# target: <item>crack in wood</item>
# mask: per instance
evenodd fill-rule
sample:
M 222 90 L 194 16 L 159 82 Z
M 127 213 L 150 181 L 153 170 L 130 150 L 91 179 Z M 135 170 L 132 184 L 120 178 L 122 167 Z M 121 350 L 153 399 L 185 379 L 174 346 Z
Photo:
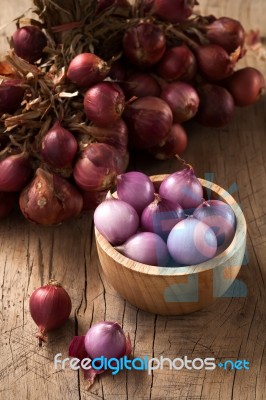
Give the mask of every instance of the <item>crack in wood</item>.
M 253 322 L 256 314 L 258 302 L 258 299 L 255 304 L 254 309 L 251 320 L 250 325 L 248 330 L 247 339 L 246 341 L 248 342 L 251 330 L 253 326 Z
M 153 333 L 152 348 L 152 358 L 154 358 L 155 354 L 155 349 L 156 331 L 156 326 L 158 315 L 156 314 L 154 318 L 154 329 Z M 152 399 L 152 394 L 154 379 L 154 373 L 152 369 L 151 372 L 151 379 L 150 390 L 149 399 Z
M 7 255 L 6 255 L 4 263 L 3 274 L 1 289 L 2 289 L 2 294 L 1 298 L 2 306 L 2 320 L 4 317 L 4 296 L 5 280 L 6 269 L 7 261 Z
M 28 293 L 28 290 L 32 273 L 33 267 L 33 260 L 31 264 L 30 263 L 30 234 L 28 230 L 27 234 L 27 238 L 26 255 L 26 263 L 28 274 L 27 281 L 27 285 L 25 286 L 25 290 L 24 297 L 26 297 Z
M 84 288 L 83 292 L 84 302 L 84 309 L 83 313 L 85 314 L 87 309 L 87 289 L 88 285 L 87 278 L 87 263 L 85 255 L 84 256 Z
M 105 400 L 104 393 L 104 389 L 102 380 L 100 380 L 101 384 L 102 394 L 102 400 Z
M 101 274 L 100 270 L 98 268 L 98 274 L 103 288 L 103 292 L 104 308 L 104 320 L 106 320 L 106 311 L 107 313 L 106 304 L 106 290 Z
M 138 322 L 138 318 L 139 310 L 138 308 L 136 312 L 135 323 L 134 339 L 133 344 L 133 351 L 132 353 L 134 358 L 135 354 L 135 350 L 136 340 L 137 334 Z
M 122 318 L 121 325 L 123 329 L 124 326 L 124 320 L 126 308 L 126 300 L 124 300 L 124 305 L 123 309 Z
M 38 259 L 39 273 L 41 284 L 42 287 L 44 283 L 44 271 L 45 269 L 43 261 L 43 255 L 41 241 L 39 237 L 38 242 Z
M 238 370 L 234 369 L 233 374 L 233 379 L 231 393 L 231 400 L 235 400 L 234 399 L 235 383 L 237 371 Z M 243 341 L 243 338 L 242 338 L 239 348 L 237 357 L 235 358 L 238 360 L 240 356 L 241 349 Z
M 54 247 L 54 231 L 52 231 L 51 239 L 50 252 L 49 257 L 49 261 L 48 278 L 49 280 L 54 278 L 56 277 L 52 276 L 53 266 Z

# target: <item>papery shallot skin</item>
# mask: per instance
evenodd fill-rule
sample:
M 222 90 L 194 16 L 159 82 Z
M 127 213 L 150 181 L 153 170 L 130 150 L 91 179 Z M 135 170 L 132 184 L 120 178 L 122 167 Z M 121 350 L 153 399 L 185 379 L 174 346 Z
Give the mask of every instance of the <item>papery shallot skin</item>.
M 24 97 L 25 90 L 26 89 L 22 87 L 22 82 L 21 80 L 13 79 L 4 79 L 0 84 L 0 115 L 6 113 L 13 114 L 19 107 Z
M 202 186 L 200 182 L 195 175 L 194 171 L 192 167 L 188 167 L 180 171 L 178 171 L 168 176 L 161 184 L 159 190 L 159 195 L 162 197 L 180 205 L 186 213 L 189 213 L 201 204 L 203 200 L 203 190 Z
M 84 149 L 80 154 L 75 164 L 73 174 L 75 181 L 79 188 L 85 191 L 102 191 L 110 188 L 115 181 L 119 168 L 118 163 L 119 159 L 117 150 L 114 147 L 104 143 L 92 143 Z
M 121 88 L 118 84 L 107 82 L 101 82 L 89 88 L 84 97 L 84 110 L 89 119 L 95 124 L 101 126 L 108 126 L 115 123 L 116 121 L 120 119 L 125 107 L 125 97 L 123 92 Z
M 190 217 L 180 222 L 173 228 L 168 237 L 167 242 L 167 246 L 170 254 L 177 264 L 187 266 L 200 264 L 214 257 L 217 250 L 217 242 L 215 234 L 211 228 L 206 224 L 191 217 Z
M 117 190 L 118 198 L 124 201 L 132 206 L 138 213 L 140 215 L 145 207 L 149 205 L 154 199 L 154 186 L 149 177 L 144 174 L 140 172 L 135 171 L 131 171 L 117 176 Z
M 243 27 L 240 22 L 234 19 L 226 17 L 222 17 L 217 19 L 210 24 L 206 28 L 206 36 L 208 40 L 212 43 L 220 45 L 222 47 L 230 54 L 237 50 L 239 48 L 243 48 L 245 41 L 245 32 Z
M 173 47 L 167 50 L 162 58 L 159 63 L 157 69 L 159 76 L 169 82 L 179 80 L 187 82 L 191 81 L 195 77 L 197 70 L 197 65 L 195 56 L 191 50 L 185 45 Z
M 26 184 L 27 184 L 33 173 L 30 161 L 29 154 L 24 152 L 23 153 L 10 155 L 0 161 L 0 191 L 7 192 L 17 192 L 24 188 Z
M 50 173 L 40 168 L 36 172 L 35 176 L 32 181 L 21 193 L 19 201 L 20 208 L 25 218 L 35 223 L 48 226 L 58 224 L 70 218 L 78 216 L 81 212 L 83 205 L 83 201 L 82 196 L 75 187 L 59 175 Z
M 102 81 L 109 74 L 110 68 L 106 62 L 94 54 L 92 53 L 82 53 L 73 58 L 69 66 L 67 73 L 67 77 L 70 81 L 79 86 L 87 88 L 97 83 Z
M 129 143 L 131 147 L 138 149 L 147 149 L 157 145 L 163 144 L 170 132 L 173 121 L 173 115 L 171 110 L 167 103 L 161 99 L 151 96 L 147 96 L 136 100 L 128 105 L 126 108 L 123 116 L 128 126 L 129 132 Z
M 121 119 L 119 119 L 109 126 L 105 127 L 94 125 L 90 126 L 90 133 L 98 142 L 107 144 L 112 146 L 120 152 L 126 153 L 128 145 L 128 129 L 126 123 Z
M 25 26 L 16 30 L 12 37 L 15 52 L 18 56 L 30 63 L 33 63 L 39 60 L 43 55 L 43 50 L 46 45 L 47 47 L 47 39 L 44 33 L 40 29 L 35 26 Z
M 197 47 L 195 51 L 199 69 L 203 76 L 212 81 L 219 81 L 225 79 L 233 73 L 235 65 L 237 58 L 229 55 L 221 46 L 214 44 L 210 44 L 206 45 Z
M 170 159 L 177 155 L 181 155 L 185 150 L 187 146 L 188 140 L 186 132 L 183 126 L 179 124 L 173 124 L 173 125 L 167 138 L 166 139 L 165 143 L 160 146 L 155 146 L 149 149 L 149 152 L 157 159 L 161 160 L 165 160 Z
M 121 200 L 110 198 L 101 203 L 96 209 L 94 215 L 94 222 L 97 229 L 112 245 L 117 245 L 121 244 L 134 234 L 135 234 L 139 226 L 139 217 L 135 209 L 129 204 Z
M 232 96 L 237 107 L 244 107 L 249 106 L 257 102 L 260 98 L 262 94 L 265 89 L 265 81 L 264 77 L 261 72 L 254 68 L 250 67 L 246 67 L 241 69 L 237 71 L 232 75 L 225 81 L 225 86 Z
M 197 219 L 203 222 L 212 228 L 216 236 L 217 242 L 217 252 L 221 253 L 223 251 L 227 248 L 234 238 L 236 226 L 236 220 L 235 215 L 232 208 L 227 204 L 221 201 L 217 200 L 209 200 L 204 202 L 194 211 L 193 216 Z
M 130 99 L 134 97 L 138 98 L 151 96 L 156 97 L 160 96 L 161 89 L 159 84 L 156 79 L 149 74 L 145 73 L 135 73 L 130 76 L 123 85 L 123 89 L 128 99 Z
M 123 330 L 119 324 L 115 322 L 107 321 L 103 321 L 93 325 L 88 331 L 85 337 L 85 347 L 89 355 L 92 359 L 103 356 L 109 359 L 113 357 L 119 359 L 126 354 L 127 341 L 126 336 Z
M 42 140 L 41 147 L 41 154 L 43 158 L 47 163 L 56 168 L 62 168 L 67 166 L 71 164 L 76 154 L 78 149 L 78 145 L 76 140 L 73 134 L 69 131 L 62 127 L 61 123 L 58 120 L 52 127 L 44 136 Z
M 177 223 L 186 218 L 185 212 L 179 204 L 163 198 L 156 194 L 155 196 L 155 200 L 146 207 L 143 211 L 141 215 L 141 226 L 144 232 L 152 232 L 157 234 L 164 239 L 168 239 L 167 238 L 171 230 Z
M 81 369 L 83 370 L 84 378 L 87 384 L 87 389 L 89 389 L 93 384 L 97 375 L 106 371 L 104 367 L 95 369 L 90 365 L 89 369 L 82 368 L 82 361 L 85 359 L 90 361 L 97 358 L 105 358 L 109 359 L 111 358 L 120 359 L 123 357 L 129 357 L 132 351 L 132 346 L 129 334 L 125 335 L 125 334 L 122 328 L 117 322 L 107 321 L 101 321 L 91 326 L 91 327 L 87 332 L 85 336 L 74 336 L 69 347 L 69 356 L 77 358 L 80 360 Z
M 166 244 L 162 238 L 158 235 L 152 232 L 141 232 L 134 235 L 127 240 L 123 245 L 116 247 L 116 250 L 123 254 L 125 256 L 132 260 L 148 265 L 162 267 L 166 266 L 169 260 L 169 255 Z
M 193 118 L 196 114 L 198 110 L 200 100 L 196 90 L 189 84 L 182 82 L 177 82 L 166 85 L 163 89 L 161 94 L 161 98 L 168 104 L 172 111 L 175 123 L 181 123 L 189 120 Z
M 137 66 L 141 68 L 146 68 L 150 67 L 158 62 L 162 57 L 165 51 L 166 47 L 166 39 L 164 34 L 162 30 L 157 26 L 153 24 L 148 22 L 144 22 L 127 30 L 123 38 L 123 49 L 124 53 L 130 61 L 132 63 Z
M 48 284 L 38 288 L 31 294 L 29 302 L 29 309 L 32 318 L 38 327 L 39 330 L 36 336 L 39 340 L 39 346 L 43 342 L 47 341 L 46 333 L 62 326 L 70 316 L 72 305 L 70 296 L 61 285 L 61 284 L 54 280 L 50 280 Z
M 213 84 L 204 84 L 199 87 L 198 91 L 200 100 L 199 107 L 196 117 L 197 120 L 201 125 L 215 128 L 222 127 L 226 125 L 232 121 L 234 114 L 235 109 L 235 105 L 233 97 L 228 90 L 220 86 Z

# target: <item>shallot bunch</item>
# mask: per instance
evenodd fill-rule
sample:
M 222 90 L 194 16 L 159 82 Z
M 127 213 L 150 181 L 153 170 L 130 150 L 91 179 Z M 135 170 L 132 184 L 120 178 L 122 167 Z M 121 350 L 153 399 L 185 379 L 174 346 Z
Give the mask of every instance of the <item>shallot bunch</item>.
M 61 3 L 54 19 L 56 1 L 47 3 L 45 9 L 41 9 L 38 1 L 35 5 L 41 21 L 22 27 L 20 22 L 10 41 L 12 50 L 1 65 L 0 96 L 0 200 L 1 218 L 7 216 L 18 198 L 22 213 L 31 222 L 46 225 L 58 224 L 95 208 L 127 168 L 129 161 L 129 152 L 147 151 L 159 160 L 166 160 L 183 153 L 188 145 L 187 122 L 194 119 L 202 125 L 214 128 L 222 127 L 232 121 L 236 107 L 247 107 L 258 101 L 265 86 L 264 76 L 256 68 L 247 67 L 238 69 L 237 63 L 245 54 L 245 31 L 240 22 L 229 17 L 202 16 L 195 12 L 196 0 L 140 0 L 134 7 L 126 0 L 100 0 L 96 2 L 87 2 L 84 6 L 85 20 L 81 21 L 78 8 L 68 9 L 69 5 L 65 3 L 65 14 L 61 14 Z M 72 22 L 65 23 L 65 15 L 72 15 Z M 86 40 L 80 36 L 80 28 L 86 32 Z M 139 208 L 136 213 L 141 217 Z

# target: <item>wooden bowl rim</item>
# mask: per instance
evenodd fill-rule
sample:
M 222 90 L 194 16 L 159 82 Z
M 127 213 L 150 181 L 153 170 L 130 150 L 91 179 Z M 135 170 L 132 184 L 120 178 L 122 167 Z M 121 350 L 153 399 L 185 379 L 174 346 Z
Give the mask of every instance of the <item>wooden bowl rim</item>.
M 132 260 L 124 256 L 115 249 L 99 232 L 95 226 L 95 234 L 97 243 L 106 254 L 119 264 L 126 268 L 141 274 L 152 275 L 179 276 L 195 274 L 216 268 L 227 263 L 242 246 L 246 239 L 246 235 L 247 227 L 244 215 L 240 207 L 232 196 L 224 189 L 214 183 L 201 178 L 198 178 L 204 188 L 211 190 L 220 196 L 224 202 L 231 206 L 236 216 L 236 230 L 234 238 L 228 248 L 223 252 L 217 256 L 205 262 L 195 265 L 180 267 L 162 267 L 146 265 Z M 170 174 L 166 174 L 162 175 L 149 176 L 152 182 L 162 182 Z

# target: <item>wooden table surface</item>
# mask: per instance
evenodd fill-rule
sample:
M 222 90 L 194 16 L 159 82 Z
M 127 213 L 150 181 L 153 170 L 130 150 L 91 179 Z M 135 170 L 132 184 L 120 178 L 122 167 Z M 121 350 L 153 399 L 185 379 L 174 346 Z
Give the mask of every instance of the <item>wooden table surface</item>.
M 225 188 L 231 187 L 237 200 L 242 206 L 248 225 L 248 264 L 242 267 L 239 278 L 247 289 L 247 297 L 219 298 L 211 307 L 187 316 L 167 318 L 143 312 L 128 304 L 108 285 L 99 269 L 91 215 L 53 228 L 44 228 L 31 225 L 16 213 L 0 223 L 0 301 L 1 323 L 0 350 L 0 400 L 46 399 L 57 400 L 101 399 L 108 400 L 128 399 L 217 400 L 261 400 L 266 399 L 266 372 L 265 329 L 266 233 L 266 96 L 256 106 L 238 110 L 234 122 L 222 129 L 205 129 L 195 124 L 189 125 L 189 146 L 185 155 L 186 160 L 194 166 L 198 176 L 203 177 L 205 173 L 213 173 L 215 182 Z M 131 336 L 135 356 L 161 356 L 172 358 L 186 356 L 193 358 L 215 357 L 218 361 L 244 359 L 250 361 L 250 371 L 226 371 L 219 369 L 212 371 L 173 371 L 166 369 L 154 371 L 150 376 L 141 371 L 123 371 L 114 377 L 107 373 L 100 376 L 90 392 L 86 392 L 82 374 L 69 369 L 55 370 L 53 364 L 54 355 L 61 352 L 65 358 L 71 338 L 75 335 L 84 334 L 91 324 L 105 319 L 118 321 Z M 34 335 L 37 330 L 28 312 L 28 298 L 34 289 L 47 282 L 51 278 L 57 278 L 70 293 L 73 303 L 71 318 L 63 328 L 51 334 L 49 344 L 38 348 Z M 204 14 L 224 15 L 239 18 L 247 29 L 258 28 L 266 35 L 266 0 L 237 0 L 233 2 L 224 0 L 200 0 L 200 8 Z M 30 0 L 1 0 L 0 27 L 30 7 Z M 160 163 L 145 159 L 137 159 L 134 166 L 151 174 L 172 172 L 179 167 L 175 162 Z M 249 53 L 243 63 L 258 67 L 266 75 L 266 61 L 258 59 L 254 53 Z M 14 31 L 14 23 L 0 30 L 0 48 L 2 53 L 6 48 L 5 34 Z

